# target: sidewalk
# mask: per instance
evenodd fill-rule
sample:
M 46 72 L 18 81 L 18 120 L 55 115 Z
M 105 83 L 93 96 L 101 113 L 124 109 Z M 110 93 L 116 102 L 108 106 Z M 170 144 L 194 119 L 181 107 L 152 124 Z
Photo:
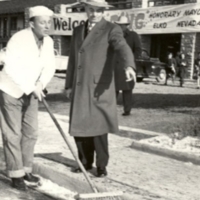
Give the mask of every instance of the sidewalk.
M 10 183 L 5 177 L 0 174 L 0 194 L 1 200 L 37 200 L 35 199 L 42 200 L 52 200 L 52 198 L 37 192 L 38 191 L 30 190 L 27 192 L 18 191 L 10 187 L 9 188 Z
M 200 178 L 200 167 L 191 164 L 178 161 L 134 150 L 130 148 L 133 139 L 131 139 L 109 134 L 110 160 L 108 167 L 108 177 L 100 179 L 93 176 L 95 169 L 92 170 L 90 176 L 96 185 L 101 188 L 106 188 L 110 191 L 121 190 L 127 194 L 131 200 L 155 200 L 159 199 L 166 200 L 199 200 L 200 192 L 200 186 L 199 182 Z M 55 126 L 49 116 L 46 112 L 39 112 L 39 138 L 35 150 L 36 157 L 35 160 L 35 170 L 47 178 L 52 179 L 62 186 L 65 185 L 73 185 L 70 189 L 76 186 L 87 191 L 86 182 L 83 187 L 84 178 L 82 174 L 74 174 L 71 170 L 76 164 L 71 154 Z M 68 128 L 68 118 L 61 115 L 56 115 L 56 117 L 67 134 Z M 73 138 L 69 137 L 75 149 Z M 2 146 L 2 142 L 0 140 L 0 146 Z M 80 183 L 79 187 L 76 183 Z

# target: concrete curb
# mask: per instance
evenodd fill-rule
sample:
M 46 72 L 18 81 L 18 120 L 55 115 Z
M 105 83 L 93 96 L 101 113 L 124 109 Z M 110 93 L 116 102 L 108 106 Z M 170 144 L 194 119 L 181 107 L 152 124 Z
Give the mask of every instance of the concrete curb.
M 131 148 L 145 152 L 150 153 L 151 153 L 162 156 L 167 157 L 181 161 L 186 162 L 190 162 L 196 165 L 200 165 L 200 157 L 191 154 L 180 152 L 179 152 L 172 150 L 161 148 L 147 144 L 141 143 L 137 141 L 133 141 L 131 145 Z
M 91 189 L 87 182 L 84 179 L 80 181 L 80 179 L 72 178 L 71 176 L 67 176 L 65 172 L 65 174 L 55 169 L 53 169 L 44 164 L 42 164 L 36 161 L 33 165 L 33 173 L 41 176 L 52 181 L 60 186 L 79 193 L 94 193 Z M 127 194 L 123 194 L 122 199 L 123 200 L 133 200 L 133 198 L 131 195 Z M 96 188 L 101 192 L 107 192 L 107 189 L 105 188 L 99 187 L 98 184 L 95 184 Z

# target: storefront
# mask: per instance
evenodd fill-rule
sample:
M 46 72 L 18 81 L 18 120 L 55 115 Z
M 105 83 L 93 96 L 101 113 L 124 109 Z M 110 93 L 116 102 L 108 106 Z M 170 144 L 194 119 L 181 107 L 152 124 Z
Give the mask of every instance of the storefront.
M 41 0 L 13 0 L 11 1 L 0 1 L 0 49 L 4 48 L 7 44 L 8 41 L 12 35 L 18 31 L 27 27 L 28 22 L 26 18 L 26 8 L 38 5 L 41 5 Z M 42 4 L 48 7 L 53 10 L 56 5 L 58 4 L 69 3 L 73 3 L 77 1 L 75 0 L 42 0 Z
M 200 4 L 187 4 L 173 5 L 158 7 L 151 7 L 146 9 L 142 8 L 121 10 L 116 10 L 106 11 L 105 14 L 106 19 L 113 22 L 117 20 L 121 15 L 125 15 L 129 18 L 130 24 L 130 29 L 135 30 L 141 37 L 142 47 L 149 52 L 150 56 L 158 58 L 162 61 L 164 61 L 168 53 L 171 52 L 175 55 L 179 51 L 185 53 L 187 59 L 189 64 L 187 77 L 191 79 L 193 72 L 193 66 L 195 55 L 200 49 L 196 44 L 200 39 Z M 68 55 L 70 43 L 70 37 L 72 33 L 74 27 L 78 25 L 83 23 L 86 19 L 85 13 L 67 13 L 66 10 L 65 5 L 61 5 L 61 9 L 59 9 L 57 16 L 54 20 L 54 26 L 52 32 L 54 36 L 57 46 L 61 54 Z
M 184 4 L 187 0 L 182 1 L 176 0 L 132 0 L 139 5 L 147 1 L 147 6 L 151 6 L 153 7 L 142 8 L 122 9 L 107 11 L 105 13 L 105 17 L 112 22 L 116 21 L 122 15 L 128 16 L 130 23 L 130 29 L 135 30 L 141 37 L 142 47 L 149 52 L 150 56 L 158 58 L 162 61 L 165 61 L 166 55 L 171 51 L 174 55 L 179 51 L 184 52 L 189 63 L 188 73 L 188 77 L 192 77 L 193 69 L 193 62 L 196 55 L 200 50 L 199 41 L 200 43 L 200 4 L 193 4 L 191 3 L 196 1 L 190 0 L 191 4 Z M 69 8 L 69 5 L 60 4 L 63 0 L 48 0 L 51 4 L 58 16 L 53 19 L 52 36 L 54 39 L 55 47 L 61 55 L 67 56 L 69 55 L 71 35 L 74 27 L 86 22 L 86 16 L 84 12 L 71 12 L 74 10 Z M 28 25 L 27 9 L 23 14 L 22 10 L 29 6 L 34 6 L 32 1 L 27 1 L 17 0 L 12 0 L 16 2 L 23 2 L 24 5 L 17 8 L 13 8 L 18 4 L 11 4 L 10 2 L 9 11 L 4 8 L 2 2 L 0 12 L 5 13 L 0 15 L 0 48 L 4 47 L 12 34 Z M 75 2 L 73 0 L 66 1 L 69 3 Z M 55 6 L 57 1 L 60 5 Z M 171 4 L 177 4 L 175 5 L 169 5 Z M 12 12 L 9 12 L 11 8 Z M 34 4 L 36 4 L 35 0 Z

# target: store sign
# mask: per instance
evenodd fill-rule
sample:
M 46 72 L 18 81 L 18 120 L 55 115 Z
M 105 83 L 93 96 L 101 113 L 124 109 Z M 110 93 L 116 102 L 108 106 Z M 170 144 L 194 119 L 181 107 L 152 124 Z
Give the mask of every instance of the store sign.
M 200 4 L 181 4 L 183 5 L 178 5 L 158 7 L 153 7 L 146 9 L 134 9 L 124 10 L 106 11 L 104 15 L 106 19 L 112 22 L 117 21 L 120 16 L 124 15 L 128 17 L 130 24 L 130 29 L 134 30 L 140 34 L 145 34 L 168 33 L 172 33 L 195 32 L 200 32 Z M 85 13 L 66 13 L 66 15 L 57 15 L 53 20 L 52 35 L 71 35 L 74 27 L 75 27 L 81 24 L 84 24 L 87 18 Z
M 66 13 L 66 17 L 65 15 L 55 15 L 57 16 L 53 18 L 53 24 L 52 28 L 51 35 L 72 35 L 73 29 L 77 26 L 83 24 L 84 24 L 87 19 L 86 14 L 84 13 Z

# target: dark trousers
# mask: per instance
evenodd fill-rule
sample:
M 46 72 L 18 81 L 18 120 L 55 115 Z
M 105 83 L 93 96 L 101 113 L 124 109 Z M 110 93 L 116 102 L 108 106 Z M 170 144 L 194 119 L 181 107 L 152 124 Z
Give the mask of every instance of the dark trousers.
M 172 82 L 174 83 L 176 75 L 176 72 L 171 69 L 172 68 L 167 67 L 166 70 L 166 79 L 165 83 L 167 86 L 167 82 L 170 77 L 172 78 Z
M 180 85 L 181 87 L 184 83 L 184 80 L 186 72 L 186 70 L 184 66 L 180 66 L 182 67 L 179 67 L 177 75 L 180 79 Z
M 85 167 L 91 167 L 94 161 L 94 152 L 96 152 L 96 164 L 97 168 L 99 168 L 103 169 L 107 166 L 109 157 L 108 148 L 108 134 L 106 134 L 102 135 L 93 137 L 75 137 L 74 136 L 78 151 L 78 155 L 80 160 Z
M 132 106 L 132 89 L 130 90 L 123 90 L 122 93 L 123 102 L 124 112 L 131 112 Z M 116 97 L 118 97 L 119 93 L 119 91 L 116 91 Z

